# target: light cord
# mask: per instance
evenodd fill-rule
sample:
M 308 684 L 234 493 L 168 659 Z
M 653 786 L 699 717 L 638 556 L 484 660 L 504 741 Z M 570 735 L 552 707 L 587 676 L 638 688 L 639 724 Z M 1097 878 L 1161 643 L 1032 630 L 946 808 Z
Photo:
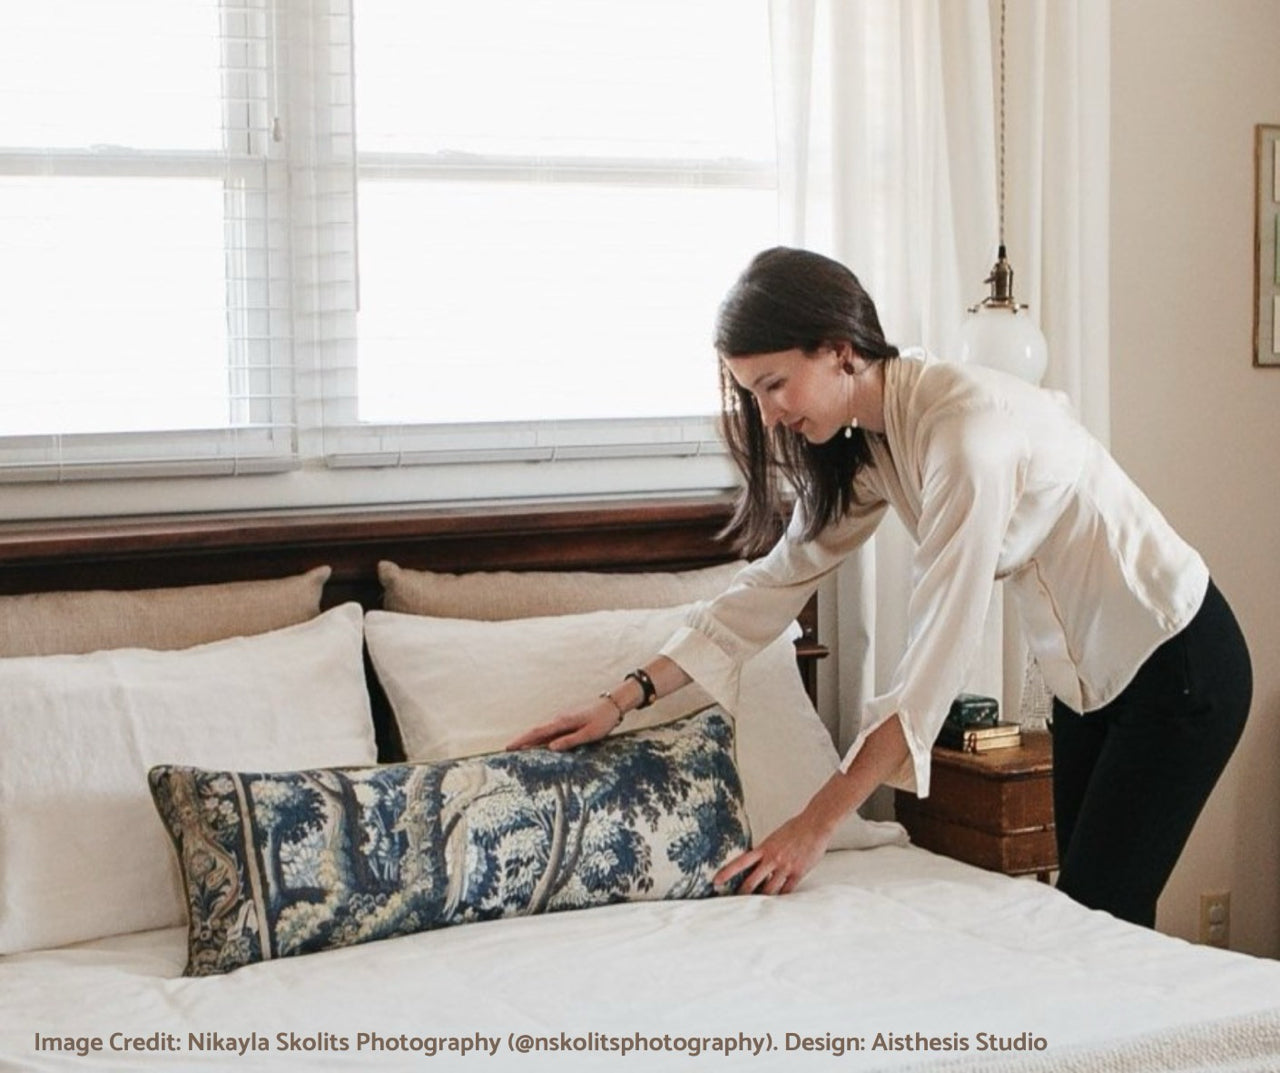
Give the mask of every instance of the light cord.
M 1005 243 L 1005 138 L 1006 116 L 1006 16 L 1007 0 L 1001 0 L 999 32 L 999 123 L 998 146 L 998 229 L 999 245 L 1003 250 Z

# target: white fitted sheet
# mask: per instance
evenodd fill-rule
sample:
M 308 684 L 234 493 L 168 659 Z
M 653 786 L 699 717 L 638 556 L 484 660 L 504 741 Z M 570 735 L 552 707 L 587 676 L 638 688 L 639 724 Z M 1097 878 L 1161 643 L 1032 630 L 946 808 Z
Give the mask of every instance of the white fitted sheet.
M 0 959 L 0 1070 L 399 1070 L 403 1069 L 572 1070 L 862 1070 L 948 1067 L 957 1060 L 983 1070 L 1010 1056 L 1018 1069 L 1170 1069 L 1145 1044 L 1199 1035 L 1218 1063 L 1193 1068 L 1280 1069 L 1280 963 L 1188 944 L 1083 909 L 1045 885 L 981 871 L 910 846 L 830 853 L 793 895 L 627 905 L 466 926 L 252 966 L 218 978 L 182 979 L 186 931 L 170 928 Z M 359 1048 L 359 1032 L 395 1038 L 498 1039 L 497 1054 Z M 189 1032 L 261 1038 L 269 1049 L 237 1054 L 193 1049 Z M 1034 1054 L 979 1052 L 979 1033 L 1045 1041 L 1048 1049 Z M 103 1049 L 84 1056 L 35 1048 L 35 1035 L 101 1038 Z M 857 1037 L 865 1049 L 844 1054 L 788 1048 L 788 1032 L 820 1041 Z M 1250 1058 L 1238 1066 L 1216 1039 L 1228 1017 L 1249 1036 Z M 520 1054 L 510 1048 L 521 1034 L 546 1037 L 584 1050 Z M 112 1033 L 158 1041 L 171 1032 L 174 1047 L 138 1053 L 112 1048 Z M 761 1054 L 723 1053 L 715 1042 L 746 1037 L 768 1039 Z M 969 1050 L 919 1050 L 916 1035 L 969 1042 Z M 628 1054 L 609 1049 L 638 1036 L 669 1048 Z M 875 1049 L 876 1034 L 897 1037 L 899 1049 Z M 285 1049 L 291 1033 L 313 1045 L 305 1051 Z M 1127 1064 L 1138 1050 L 1158 1065 Z M 1117 1064 L 1099 1064 L 1103 1047 L 1111 1047 Z M 704 1053 L 689 1056 L 695 1038 Z

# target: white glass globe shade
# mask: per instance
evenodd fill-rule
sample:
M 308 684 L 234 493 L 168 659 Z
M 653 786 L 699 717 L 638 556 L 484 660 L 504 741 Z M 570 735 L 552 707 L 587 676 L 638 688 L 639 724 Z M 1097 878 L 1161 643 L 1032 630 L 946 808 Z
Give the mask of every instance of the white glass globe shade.
M 957 360 L 1003 370 L 1034 384 L 1040 384 L 1047 367 L 1047 347 L 1044 337 L 1028 313 L 1008 307 L 984 305 L 968 315 L 960 330 Z

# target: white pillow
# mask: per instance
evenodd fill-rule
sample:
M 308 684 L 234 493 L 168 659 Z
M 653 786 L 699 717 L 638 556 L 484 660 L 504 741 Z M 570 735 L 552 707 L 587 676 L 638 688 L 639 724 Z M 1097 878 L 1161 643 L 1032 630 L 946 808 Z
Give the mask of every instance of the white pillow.
M 352 602 L 308 622 L 252 637 L 228 639 L 178 651 L 123 649 L 86 654 L 0 659 L 0 954 L 53 946 L 120 933 L 182 924 L 185 915 L 179 872 L 168 837 L 151 801 L 146 775 L 151 765 L 172 763 L 231 770 L 262 771 L 373 763 L 376 752 L 363 664 L 361 607 Z
M 390 700 L 409 760 L 451 759 L 494 751 L 531 726 L 616 684 L 625 673 L 651 658 L 687 617 L 688 607 L 653 610 L 620 610 L 492 622 L 436 618 L 377 611 L 366 615 L 366 639 L 376 672 Z M 737 757 L 753 837 L 757 842 L 797 812 L 838 767 L 837 751 L 802 686 L 792 638 L 784 635 L 744 666 L 739 710 L 732 712 L 737 726 Z M 695 683 L 626 718 L 624 730 L 672 720 L 713 702 Z M 906 840 L 899 824 L 870 822 L 854 813 L 841 824 L 830 848 L 862 848 Z

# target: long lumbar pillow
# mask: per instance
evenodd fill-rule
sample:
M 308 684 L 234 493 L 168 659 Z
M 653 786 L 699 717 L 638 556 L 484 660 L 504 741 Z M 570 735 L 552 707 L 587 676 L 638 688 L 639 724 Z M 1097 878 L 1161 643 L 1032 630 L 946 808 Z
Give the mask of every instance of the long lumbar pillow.
M 751 843 L 735 761 L 732 721 L 714 706 L 673 723 L 560 753 L 543 750 L 490 754 L 460 760 L 276 773 L 237 773 L 158 765 L 148 775 L 155 804 L 176 848 L 190 912 L 186 975 L 210 975 L 264 960 L 387 938 L 454 924 L 634 900 L 704 897 L 715 892 L 711 879 L 722 864 Z

